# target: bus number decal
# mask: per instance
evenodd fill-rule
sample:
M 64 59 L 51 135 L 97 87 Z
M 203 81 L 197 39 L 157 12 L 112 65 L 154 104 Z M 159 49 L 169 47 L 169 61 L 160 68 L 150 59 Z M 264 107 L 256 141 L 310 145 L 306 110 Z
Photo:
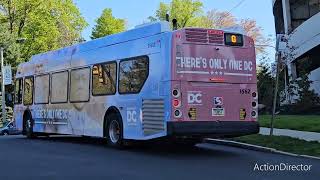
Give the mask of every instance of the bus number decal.
M 240 94 L 250 94 L 251 90 L 249 89 L 240 89 Z

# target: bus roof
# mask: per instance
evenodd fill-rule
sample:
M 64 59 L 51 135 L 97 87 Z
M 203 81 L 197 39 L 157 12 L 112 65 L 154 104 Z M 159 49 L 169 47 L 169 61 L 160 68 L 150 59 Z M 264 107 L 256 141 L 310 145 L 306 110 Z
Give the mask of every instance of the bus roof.
M 49 63 L 58 59 L 64 59 L 64 61 L 68 59 L 74 54 L 80 52 L 90 51 L 90 50 L 112 45 L 128 41 L 142 38 L 162 33 L 171 31 L 169 23 L 165 21 L 160 22 L 150 23 L 143 25 L 138 26 L 133 29 L 120 33 L 104 37 L 86 42 L 67 47 L 56 50 L 43 53 L 32 56 L 31 60 L 29 62 L 23 63 L 18 66 L 18 74 L 27 74 L 31 75 L 29 71 L 34 71 L 35 67 L 41 64 L 51 64 Z

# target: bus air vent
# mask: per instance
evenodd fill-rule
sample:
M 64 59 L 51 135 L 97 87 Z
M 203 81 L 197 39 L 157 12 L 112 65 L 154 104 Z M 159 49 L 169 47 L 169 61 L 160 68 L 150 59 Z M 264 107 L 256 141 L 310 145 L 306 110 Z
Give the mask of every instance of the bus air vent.
M 223 44 L 224 42 L 224 35 L 222 34 L 209 34 L 209 43 L 216 44 Z
M 162 99 L 144 99 L 142 105 L 142 125 L 143 131 L 145 136 L 152 135 L 163 132 L 165 130 L 164 111 L 164 100 Z
M 214 30 L 200 29 L 192 28 L 194 29 L 188 28 L 186 30 L 185 28 L 186 40 L 186 41 L 191 42 L 198 43 L 202 43 L 219 44 L 223 44 L 224 42 L 224 36 L 222 31 Z
M 208 37 L 207 30 L 203 29 L 185 29 L 186 39 L 186 41 L 190 42 L 201 43 L 208 43 Z

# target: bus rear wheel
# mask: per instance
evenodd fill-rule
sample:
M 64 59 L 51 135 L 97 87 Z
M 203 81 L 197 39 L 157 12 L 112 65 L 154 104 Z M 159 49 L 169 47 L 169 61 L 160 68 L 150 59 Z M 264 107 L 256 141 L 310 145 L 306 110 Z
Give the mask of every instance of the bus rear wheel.
M 111 115 L 107 116 L 107 125 L 105 130 L 108 143 L 111 147 L 118 148 L 122 148 L 123 146 L 123 128 L 121 120 L 116 114 L 109 114 Z

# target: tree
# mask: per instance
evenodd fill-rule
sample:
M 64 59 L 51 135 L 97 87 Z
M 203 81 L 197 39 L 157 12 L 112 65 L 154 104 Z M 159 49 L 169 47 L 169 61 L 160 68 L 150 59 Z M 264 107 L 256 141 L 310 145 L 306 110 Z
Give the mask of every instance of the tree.
M 240 22 L 240 24 L 245 30 L 248 36 L 252 38 L 254 40 L 256 47 L 256 52 L 257 54 L 261 54 L 265 52 L 266 47 L 270 45 L 271 41 L 271 39 L 270 38 L 266 38 L 263 34 L 263 29 L 259 26 L 257 24 L 255 20 L 251 19 L 242 19 Z
M 53 50 L 76 43 L 81 37 L 81 32 L 87 25 L 79 10 L 75 5 L 72 0 L 0 0 L 0 22 L 5 23 L 10 33 L 17 38 L 26 38 L 27 40 L 21 48 L 22 56 L 26 62 L 32 55 L 52 50 Z
M 268 112 L 269 110 L 270 112 L 272 105 L 273 101 L 272 103 L 273 92 L 272 90 L 274 86 L 275 82 L 275 80 L 270 70 L 269 66 L 265 65 L 267 64 L 262 63 L 262 64 L 258 66 L 257 75 L 257 80 L 258 94 L 259 104 L 262 104 L 266 106 Z
M 267 38 L 263 35 L 263 29 L 257 25 L 256 21 L 252 19 L 244 19 L 238 20 L 232 13 L 225 11 L 219 11 L 215 9 L 209 11 L 203 16 L 203 5 L 200 1 L 196 0 L 172 0 L 171 4 L 166 4 L 161 2 L 158 9 L 155 14 L 155 17 L 151 16 L 148 19 L 151 21 L 166 20 L 166 14 L 169 14 L 171 19 L 177 19 L 178 23 L 178 28 L 191 27 L 195 27 L 215 29 L 221 29 L 230 27 L 235 26 L 240 26 L 246 31 L 247 35 L 253 38 L 255 42 L 256 46 L 256 50 L 257 54 L 263 54 L 268 46 L 270 45 L 271 39 Z
M 199 17 L 201 15 L 203 6 L 202 2 L 198 0 L 172 0 L 171 4 L 166 4 L 161 2 L 157 11 L 155 17 L 151 16 L 148 19 L 152 21 L 159 20 L 166 20 L 166 14 L 170 14 L 170 18 L 173 19 L 177 19 L 179 29 L 180 28 L 193 26 L 195 22 L 195 18 Z
M 198 27 L 208 28 L 215 29 L 221 29 L 236 26 L 240 26 L 244 29 L 248 36 L 252 38 L 255 42 L 256 46 L 256 53 L 259 54 L 263 54 L 265 51 L 266 47 L 270 45 L 271 40 L 270 38 L 266 38 L 263 34 L 263 29 L 259 26 L 257 24 L 255 20 L 251 19 L 242 19 L 238 21 L 235 16 L 230 13 L 225 11 L 212 10 L 208 12 L 207 12 L 206 16 L 201 16 L 203 17 L 198 18 L 197 23 L 193 23 Z
M 208 11 L 206 15 L 201 17 L 197 18 L 195 23 L 194 24 L 199 27 L 216 29 L 220 29 L 237 25 L 237 20 L 234 15 L 233 15 L 229 12 L 224 11 L 220 11 L 213 9 L 215 10 Z
M 4 63 L 6 64 L 10 64 L 14 67 L 18 65 L 18 63 L 22 62 L 21 58 L 20 57 L 20 48 L 18 44 L 16 42 L 16 37 L 9 32 L 8 28 L 4 25 L 1 25 L 0 23 L 0 47 L 3 47 L 4 49 Z
M 126 29 L 125 26 L 126 23 L 124 19 L 115 18 L 112 14 L 112 10 L 108 8 L 106 8 L 105 10 L 104 8 L 102 15 L 96 20 L 96 24 L 97 23 L 93 29 L 92 33 L 91 38 L 94 39 L 117 33 L 122 32 Z

